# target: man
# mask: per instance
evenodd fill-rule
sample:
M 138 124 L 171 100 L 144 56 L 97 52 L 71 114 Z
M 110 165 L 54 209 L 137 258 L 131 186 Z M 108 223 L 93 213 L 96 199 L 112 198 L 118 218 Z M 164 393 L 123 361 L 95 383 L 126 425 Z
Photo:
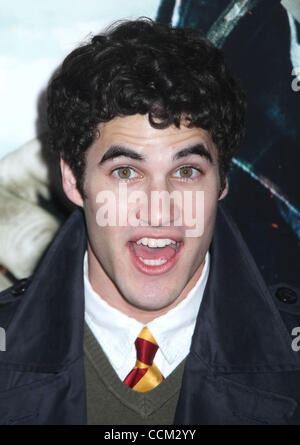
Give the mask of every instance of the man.
M 292 343 L 291 330 L 297 326 L 297 291 L 283 286 L 276 289 L 281 316 L 238 230 L 220 202 L 228 192 L 227 176 L 232 158 L 239 148 L 243 137 L 245 101 L 243 92 L 226 65 L 221 52 L 195 30 L 169 28 L 146 19 L 119 23 L 74 51 L 65 60 L 49 85 L 49 122 L 52 149 L 60 156 L 63 189 L 70 200 L 79 207 L 66 222 L 30 280 L 22 282 L 1 294 L 0 326 L 6 330 L 6 350 L 0 354 L 1 389 L 0 418 L 2 423 L 51 424 L 273 424 L 300 423 L 298 403 L 300 362 L 296 342 Z

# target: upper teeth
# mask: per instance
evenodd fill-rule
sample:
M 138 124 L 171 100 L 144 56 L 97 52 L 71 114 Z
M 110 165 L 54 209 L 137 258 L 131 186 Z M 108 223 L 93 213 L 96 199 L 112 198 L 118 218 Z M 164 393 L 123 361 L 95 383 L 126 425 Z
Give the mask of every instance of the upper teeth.
M 144 246 L 153 247 L 151 248 L 158 247 L 163 247 L 170 244 L 175 244 L 176 246 L 176 241 L 175 241 L 171 239 L 157 239 L 144 237 L 135 242 L 139 245 L 139 244 L 143 244 Z

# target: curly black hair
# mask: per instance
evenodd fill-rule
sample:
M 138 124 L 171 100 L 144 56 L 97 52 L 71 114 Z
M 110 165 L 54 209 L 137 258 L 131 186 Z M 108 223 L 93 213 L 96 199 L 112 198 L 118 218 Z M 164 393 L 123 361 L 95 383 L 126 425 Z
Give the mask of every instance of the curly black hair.
M 240 147 L 244 135 L 245 107 L 245 94 L 239 83 L 232 75 L 224 59 L 223 53 L 218 49 L 197 30 L 184 28 L 174 28 L 168 25 L 157 23 L 147 18 L 141 18 L 137 20 L 116 22 L 103 33 L 92 37 L 89 42 L 72 51 L 66 58 L 48 85 L 48 120 L 50 131 L 50 147 L 68 163 L 76 178 L 78 189 L 84 197 L 84 176 L 86 152 L 98 134 L 98 124 L 109 121 L 118 116 L 127 116 L 137 114 L 148 114 L 149 122 L 155 128 L 162 129 L 174 124 L 178 129 L 183 121 L 190 127 L 199 127 L 208 130 L 217 148 L 221 190 L 225 187 L 225 179 L 231 165 L 232 158 Z

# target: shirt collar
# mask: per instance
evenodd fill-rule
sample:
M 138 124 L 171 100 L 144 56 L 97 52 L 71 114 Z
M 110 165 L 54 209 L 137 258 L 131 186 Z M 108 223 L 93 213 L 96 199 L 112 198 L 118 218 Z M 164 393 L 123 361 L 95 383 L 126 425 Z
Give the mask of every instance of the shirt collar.
M 105 353 L 109 356 L 113 351 L 115 365 L 120 368 L 128 358 L 134 343 L 144 324 L 116 309 L 103 300 L 99 294 L 95 292 L 90 283 L 88 276 L 88 270 L 87 251 L 84 260 L 85 316 L 88 324 L 92 324 L 94 333 L 95 333 Z M 209 272 L 209 268 L 210 256 L 208 251 L 205 258 L 205 264 L 201 275 L 194 287 L 190 290 L 185 299 L 167 313 L 153 320 L 146 325 L 157 342 L 163 355 L 169 363 L 173 362 L 183 350 L 186 351 L 187 342 L 189 347 L 194 329 L 197 315 L 202 299 Z

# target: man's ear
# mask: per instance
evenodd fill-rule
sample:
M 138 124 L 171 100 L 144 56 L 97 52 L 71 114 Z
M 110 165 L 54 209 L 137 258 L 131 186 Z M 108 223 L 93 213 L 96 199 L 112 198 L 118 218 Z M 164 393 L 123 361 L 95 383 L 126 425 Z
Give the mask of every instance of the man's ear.
M 83 207 L 83 200 L 81 195 L 77 187 L 77 182 L 75 177 L 71 169 L 67 163 L 62 159 L 60 161 L 60 165 L 62 177 L 62 183 L 64 191 L 69 200 L 75 204 L 81 207 Z
M 222 200 L 227 195 L 229 188 L 228 179 L 226 176 L 225 182 L 225 186 L 223 190 L 218 199 L 218 200 Z

